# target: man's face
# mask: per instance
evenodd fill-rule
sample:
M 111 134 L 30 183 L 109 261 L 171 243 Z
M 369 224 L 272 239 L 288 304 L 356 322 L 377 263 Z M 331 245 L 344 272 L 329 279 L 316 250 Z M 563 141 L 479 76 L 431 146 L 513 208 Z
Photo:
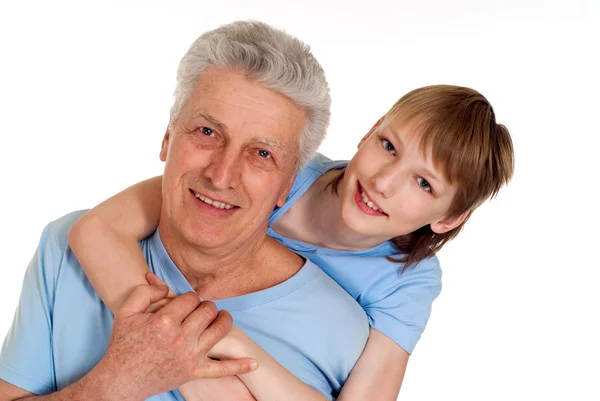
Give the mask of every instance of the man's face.
M 275 205 L 282 205 L 293 181 L 294 169 L 298 154 L 298 139 L 305 122 L 304 110 L 284 96 L 248 79 L 241 73 L 228 70 L 211 69 L 203 72 L 177 120 L 165 135 L 160 155 L 162 161 L 166 161 L 163 182 L 163 204 L 161 214 L 161 232 L 167 232 L 179 240 L 215 253 L 232 251 L 265 235 L 269 216 Z

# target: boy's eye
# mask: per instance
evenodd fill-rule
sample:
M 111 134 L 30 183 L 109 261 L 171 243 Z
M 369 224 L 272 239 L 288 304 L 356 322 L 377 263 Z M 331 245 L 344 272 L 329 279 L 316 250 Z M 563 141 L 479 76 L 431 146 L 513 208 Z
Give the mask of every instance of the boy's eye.
M 271 157 L 271 155 L 268 151 L 261 149 L 257 151 L 258 156 L 259 156 L 266 159 Z
M 213 136 L 214 134 L 213 130 L 207 127 L 200 127 L 200 130 L 204 135 L 209 136 Z
M 424 190 L 431 193 L 432 189 L 428 181 L 420 177 L 418 177 L 417 180 L 418 185 Z
M 395 155 L 395 149 L 393 145 L 387 140 L 386 139 L 382 139 L 382 144 L 384 149 L 388 152 Z

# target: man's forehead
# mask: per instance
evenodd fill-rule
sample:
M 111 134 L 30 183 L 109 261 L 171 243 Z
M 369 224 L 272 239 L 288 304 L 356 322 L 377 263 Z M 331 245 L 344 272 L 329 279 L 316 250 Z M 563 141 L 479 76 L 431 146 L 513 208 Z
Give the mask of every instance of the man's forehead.
M 235 70 L 211 68 L 202 73 L 197 79 L 192 95 L 188 101 L 199 104 L 223 101 L 243 104 L 266 116 L 274 117 L 284 113 L 305 117 L 305 108 L 282 93 L 269 87 L 262 83 L 252 79 L 245 73 Z

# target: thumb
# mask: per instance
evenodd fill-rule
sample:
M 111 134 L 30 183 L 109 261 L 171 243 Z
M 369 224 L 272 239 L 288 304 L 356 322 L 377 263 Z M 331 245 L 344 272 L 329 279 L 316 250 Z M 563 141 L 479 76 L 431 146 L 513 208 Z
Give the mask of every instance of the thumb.
M 239 358 L 241 359 L 236 359 L 220 361 L 209 359 L 205 368 L 206 369 L 203 373 L 203 377 L 211 377 L 216 378 L 250 373 L 258 368 L 258 364 L 256 360 L 249 358 Z
M 147 282 L 151 285 L 159 286 L 168 285 L 160 279 L 156 274 L 152 272 L 148 272 L 147 274 L 146 272 L 146 278 Z M 169 288 L 169 292 L 167 296 L 169 298 L 175 298 L 177 295 L 173 290 Z
M 155 273 L 151 272 L 147 272 L 146 274 L 146 278 L 147 282 L 151 285 L 159 286 L 160 285 L 166 285 L 166 283 L 161 280 Z
M 120 309 L 119 308 L 118 314 L 125 317 L 129 317 L 133 315 L 146 312 L 146 311 L 150 305 L 163 299 L 167 296 L 169 288 L 165 285 L 161 285 L 157 286 L 153 285 L 138 285 L 125 301 Z

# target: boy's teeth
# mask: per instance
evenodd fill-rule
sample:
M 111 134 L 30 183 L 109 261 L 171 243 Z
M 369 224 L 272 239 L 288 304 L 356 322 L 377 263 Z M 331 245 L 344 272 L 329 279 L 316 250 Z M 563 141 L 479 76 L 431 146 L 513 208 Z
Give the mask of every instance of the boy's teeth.
M 377 206 L 367 197 L 364 191 L 361 191 L 361 196 L 365 204 L 374 210 L 377 211 L 379 210 Z
M 230 209 L 234 207 L 234 206 L 219 201 L 215 201 L 209 198 L 195 192 L 195 196 L 200 200 L 214 207 L 222 209 Z

